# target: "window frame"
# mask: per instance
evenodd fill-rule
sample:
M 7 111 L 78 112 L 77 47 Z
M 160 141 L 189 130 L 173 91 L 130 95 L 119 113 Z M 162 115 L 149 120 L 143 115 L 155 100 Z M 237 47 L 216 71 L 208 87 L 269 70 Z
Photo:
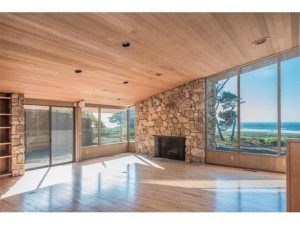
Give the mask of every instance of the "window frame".
M 120 141 L 118 142 L 112 142 L 106 143 L 102 143 L 102 139 L 101 141 L 101 145 L 117 144 L 124 143 L 128 143 L 128 118 L 127 120 L 128 116 L 128 109 L 120 109 L 120 112 L 117 113 L 125 112 L 126 114 L 126 121 L 127 119 L 126 126 L 127 126 L 126 129 L 126 139 L 123 139 L 123 134 L 122 123 L 121 121 L 120 130 Z M 102 129 L 101 124 L 102 124 L 100 120 L 100 129 L 101 129 L 100 133 L 102 134 Z M 105 112 L 101 112 L 101 117 L 102 115 L 102 113 L 107 113 Z M 104 108 L 107 109 L 113 109 L 108 107 L 109 108 Z
M 101 138 L 100 140 L 101 135 L 100 133 L 99 126 L 100 124 L 101 126 L 101 122 L 99 125 L 100 117 L 99 115 L 100 113 L 100 108 L 98 107 L 83 107 L 85 108 L 81 109 L 81 119 L 80 117 L 81 121 L 81 147 L 88 147 L 99 146 L 101 143 Z M 98 142 L 99 143 L 95 144 L 84 146 L 82 140 L 83 135 L 82 122 L 82 113 L 84 112 L 83 109 L 86 108 L 90 108 L 97 109 L 98 118 L 97 116 L 98 122 L 97 120 L 98 124 Z
M 128 125 L 128 137 L 127 135 L 128 139 L 128 142 L 133 143 L 135 143 L 136 132 L 135 127 L 136 123 L 135 118 L 135 107 L 129 107 L 127 115 Z M 134 110 L 134 128 L 135 132 L 134 134 L 134 138 L 132 141 L 130 138 L 130 110 L 134 109 L 132 110 Z
M 237 149 L 233 153 L 251 154 L 256 155 L 264 155 L 277 157 L 278 156 L 286 156 L 282 155 L 281 134 L 281 122 L 282 124 L 281 117 L 281 99 L 282 95 L 281 90 L 281 64 L 283 61 L 295 58 L 300 57 L 300 48 L 296 48 L 277 54 L 246 64 L 230 69 L 214 75 L 210 76 L 206 78 L 206 92 L 205 90 L 206 95 L 205 124 L 205 132 L 206 136 L 205 141 L 205 149 L 208 151 L 233 152 L 226 150 L 208 149 L 208 124 L 207 122 L 209 106 L 208 95 L 208 90 L 207 86 L 208 82 L 215 82 L 224 79 L 224 75 L 225 75 L 233 71 L 237 70 L 237 97 L 238 95 L 237 112 L 238 116 L 237 121 Z M 275 95 L 277 98 L 277 140 L 278 138 L 277 145 L 277 154 L 275 155 L 263 153 L 256 153 L 240 152 L 241 134 L 240 128 L 241 118 L 241 109 L 240 104 L 241 98 L 240 94 L 241 90 L 241 74 L 242 68 L 249 66 L 254 65 L 260 62 L 264 62 L 268 60 L 274 59 L 277 71 L 277 77 L 276 75 L 277 83 L 277 95 Z M 289 57 L 288 59 L 284 59 L 284 57 L 288 57 L 288 55 L 293 55 L 293 57 Z
M 98 144 L 91 145 L 87 146 L 83 146 L 81 141 L 81 148 L 86 148 L 99 146 L 108 145 L 119 144 L 133 142 L 134 144 L 135 140 L 130 140 L 129 137 L 129 128 L 130 124 L 129 119 L 129 111 L 131 107 L 125 108 L 121 108 L 105 107 L 97 105 L 98 106 L 94 105 L 90 104 L 92 105 L 88 105 L 81 110 L 81 114 L 80 118 L 82 119 L 82 115 L 83 111 L 84 108 L 97 108 L 98 110 Z M 126 114 L 127 121 L 126 126 L 127 124 L 127 129 L 126 131 L 127 137 L 125 140 L 124 138 L 122 142 L 103 143 L 101 139 L 102 133 L 101 118 L 102 112 L 103 114 L 102 109 L 119 109 L 125 112 Z M 82 135 L 83 131 L 82 130 L 82 125 L 81 128 L 81 139 L 82 141 Z

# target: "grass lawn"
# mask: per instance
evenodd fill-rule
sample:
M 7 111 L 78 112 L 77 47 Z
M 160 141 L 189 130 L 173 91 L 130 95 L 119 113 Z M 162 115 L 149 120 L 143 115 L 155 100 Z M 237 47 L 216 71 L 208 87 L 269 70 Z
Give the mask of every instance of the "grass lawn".
M 240 152 L 251 153 L 262 154 L 266 154 L 277 155 L 277 149 L 278 141 L 277 132 L 265 132 L 241 131 L 240 146 Z M 225 141 L 221 141 L 219 136 L 216 134 L 216 142 L 217 150 L 233 151 L 237 151 L 237 139 L 236 135 L 232 141 L 230 137 L 230 132 L 223 132 L 223 134 Z M 286 138 L 300 138 L 300 134 L 283 133 L 281 136 L 281 148 L 283 156 L 286 150 L 285 143 Z

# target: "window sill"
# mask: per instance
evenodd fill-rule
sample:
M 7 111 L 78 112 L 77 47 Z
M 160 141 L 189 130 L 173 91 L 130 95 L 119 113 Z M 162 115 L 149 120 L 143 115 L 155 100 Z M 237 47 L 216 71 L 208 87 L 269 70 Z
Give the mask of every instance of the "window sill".
M 100 146 L 107 145 L 121 144 L 125 144 L 128 143 L 127 140 L 126 142 L 122 142 L 108 143 L 104 143 L 100 144 Z
M 94 144 L 96 145 L 83 146 L 80 147 L 83 148 L 96 147 L 100 145 L 98 144 Z
M 255 153 L 241 152 L 233 151 L 219 150 L 215 150 L 207 149 L 207 151 L 211 151 L 225 153 L 240 154 L 250 155 L 263 156 L 278 157 L 286 157 L 286 155 L 280 155 L 264 154 Z

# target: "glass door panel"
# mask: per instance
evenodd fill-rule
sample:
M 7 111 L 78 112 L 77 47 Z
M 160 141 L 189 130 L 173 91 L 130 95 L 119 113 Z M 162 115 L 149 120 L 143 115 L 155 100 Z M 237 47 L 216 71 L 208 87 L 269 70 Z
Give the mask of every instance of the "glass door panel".
M 39 167 L 48 166 L 50 163 L 50 115 L 49 106 L 25 105 L 25 133 L 26 137 L 25 146 L 25 168 L 28 169 Z
M 73 161 L 74 137 L 74 115 L 73 108 L 59 107 L 51 107 L 51 140 L 52 138 L 51 146 L 52 150 L 51 159 L 52 165 L 64 163 Z

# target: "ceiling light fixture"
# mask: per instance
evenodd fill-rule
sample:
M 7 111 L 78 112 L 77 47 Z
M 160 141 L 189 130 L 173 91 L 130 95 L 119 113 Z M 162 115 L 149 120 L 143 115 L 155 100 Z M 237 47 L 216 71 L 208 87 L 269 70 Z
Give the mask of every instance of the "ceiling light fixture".
M 128 81 L 124 81 L 123 84 L 128 84 L 129 82 Z
M 78 69 L 77 70 L 76 68 L 75 73 L 78 74 L 82 73 L 82 70 Z
M 269 37 L 265 37 L 258 39 L 253 42 L 252 45 L 258 46 L 263 44 L 269 41 Z
M 129 42 L 123 42 L 121 45 L 122 47 L 127 48 L 132 44 Z

